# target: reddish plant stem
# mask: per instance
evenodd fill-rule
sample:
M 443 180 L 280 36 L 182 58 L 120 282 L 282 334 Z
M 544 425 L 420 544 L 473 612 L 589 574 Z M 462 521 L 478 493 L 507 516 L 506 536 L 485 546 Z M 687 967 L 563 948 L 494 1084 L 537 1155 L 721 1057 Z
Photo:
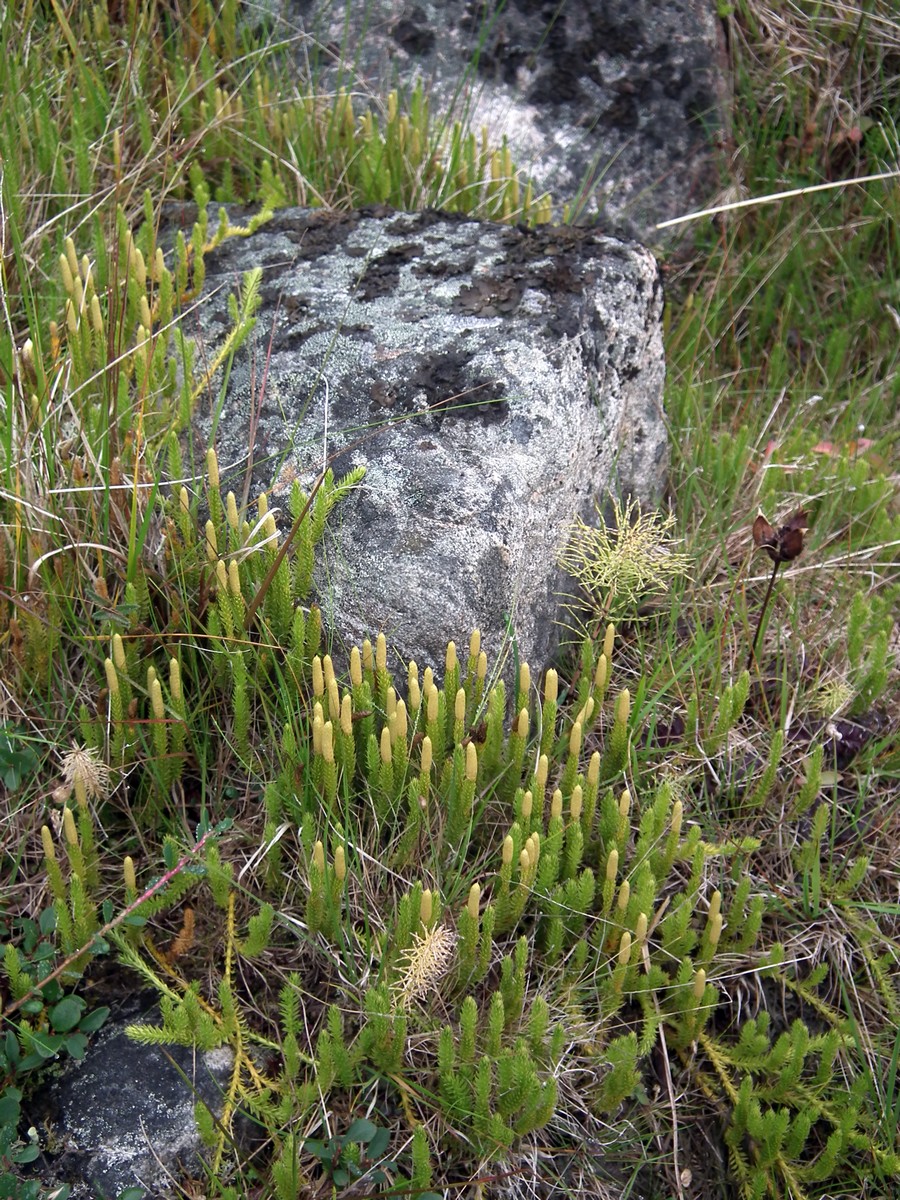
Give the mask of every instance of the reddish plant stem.
M 25 1002 L 38 993 L 43 987 L 57 978 L 64 972 L 80 957 L 89 950 L 95 939 L 103 937 L 117 927 L 143 903 L 151 898 L 180 873 L 211 836 L 216 832 L 216 828 L 210 828 L 175 865 L 121 912 L 99 930 L 79 949 L 70 955 L 51 972 L 33 985 L 28 992 L 5 1008 L 0 1016 L 5 1020 L 19 1010 Z
M 755 635 L 749 653 L 747 663 L 747 671 L 752 670 L 754 664 L 756 648 L 760 635 L 764 619 L 770 600 L 779 566 L 781 565 L 780 561 L 775 561 L 762 607 L 760 613 Z

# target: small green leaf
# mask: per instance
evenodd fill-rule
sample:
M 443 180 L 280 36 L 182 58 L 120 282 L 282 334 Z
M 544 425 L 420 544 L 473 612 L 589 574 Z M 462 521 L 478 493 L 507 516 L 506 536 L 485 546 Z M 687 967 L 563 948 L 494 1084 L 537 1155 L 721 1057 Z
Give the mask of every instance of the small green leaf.
M 88 1039 L 82 1033 L 72 1033 L 66 1036 L 64 1043 L 65 1048 L 72 1058 L 79 1060 L 83 1057 L 86 1052 L 88 1045 Z
M 2 1097 L 0 1097 L 0 1126 L 5 1125 L 14 1125 L 18 1122 L 20 1110 L 19 1095 L 10 1095 L 17 1089 L 7 1089 Z
M 33 1162 L 38 1156 L 40 1152 L 40 1147 L 36 1145 L 27 1145 L 18 1150 L 14 1151 L 11 1157 L 12 1161 L 18 1164 L 23 1164 Z
M 384 1128 L 377 1128 L 373 1136 L 369 1141 L 367 1148 L 367 1153 L 371 1159 L 380 1159 L 386 1151 L 390 1138 L 390 1133 L 388 1129 Z
M 52 1057 L 58 1053 L 63 1044 L 64 1038 L 62 1034 L 37 1034 L 33 1036 L 33 1049 L 34 1053 L 45 1059 Z
M 31 1053 L 23 1058 L 18 1065 L 17 1071 L 20 1074 L 33 1069 L 44 1064 L 44 1056 L 37 1053 Z
M 8 724 L 4 724 L 0 731 L 0 776 L 9 792 L 17 790 L 23 780 L 35 771 L 38 765 L 38 759 L 35 753 L 25 740 L 24 735 Z
M 359 1119 L 352 1122 L 345 1135 L 345 1139 L 350 1142 L 368 1144 L 376 1134 L 378 1130 L 374 1123 L 366 1119 Z
M 4 1050 L 7 1063 L 14 1068 L 20 1057 L 20 1049 L 18 1039 L 15 1033 L 12 1029 L 8 1029 L 6 1034 Z
M 73 996 L 67 996 L 53 1007 L 49 1015 L 50 1025 L 58 1032 L 65 1033 L 75 1028 L 81 1019 L 85 1006 L 85 1001 L 79 997 Z
M 78 1026 L 79 1031 L 86 1034 L 93 1033 L 100 1029 L 109 1015 L 110 1011 L 109 1007 L 100 1007 L 87 1014 L 80 1022 Z

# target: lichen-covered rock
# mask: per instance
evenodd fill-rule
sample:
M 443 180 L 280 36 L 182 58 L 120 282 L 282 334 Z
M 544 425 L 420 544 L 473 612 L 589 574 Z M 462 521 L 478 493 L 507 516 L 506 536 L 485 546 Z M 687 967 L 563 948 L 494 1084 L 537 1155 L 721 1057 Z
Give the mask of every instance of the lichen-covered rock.
M 335 512 L 317 578 L 318 600 L 337 639 L 347 645 L 383 630 L 402 658 L 440 665 L 448 637 L 464 644 L 472 627 L 480 627 L 491 655 L 515 642 L 519 657 L 538 667 L 549 661 L 559 640 L 559 594 L 567 585 L 555 559 L 568 522 L 611 488 L 649 499 L 662 487 L 666 445 L 662 414 L 661 286 L 655 262 L 646 250 L 580 229 L 515 229 L 435 214 L 359 213 L 345 217 L 285 209 L 251 238 L 230 240 L 208 258 L 207 292 L 186 321 L 210 361 L 230 326 L 225 299 L 246 269 L 263 267 L 263 302 L 254 336 L 233 365 L 214 438 L 226 487 L 251 496 L 265 489 L 285 531 L 291 484 L 296 478 L 308 493 L 327 459 L 339 476 L 358 464 L 366 467 L 364 482 Z M 195 420 L 202 446 L 213 429 L 209 403 Z
M 408 90 L 420 79 L 432 101 L 432 111 L 463 118 L 476 133 L 485 125 L 494 145 L 507 138 L 517 165 L 553 194 L 558 216 L 563 202 L 592 222 L 598 212 L 606 230 L 655 241 L 655 223 L 703 206 L 718 183 L 710 162 L 713 139 L 726 125 L 727 66 L 722 29 L 713 0 L 399 0 L 371 0 L 351 6 L 343 0 L 285 0 L 289 27 L 299 24 L 309 36 L 301 41 L 298 68 L 302 74 L 310 63 L 319 88 L 342 87 L 383 97 L 392 86 Z
M 105 1028 L 83 1061 L 70 1063 L 43 1098 L 48 1110 L 45 1124 L 52 1132 L 52 1154 L 44 1166 L 45 1181 L 55 1187 L 63 1183 L 70 1185 L 72 1200 L 112 1200 L 128 1187 L 142 1189 L 145 1196 L 171 1195 L 183 1173 L 202 1176 L 203 1147 L 194 1117 L 194 1105 L 201 1100 L 218 1114 L 230 1079 L 233 1055 L 227 1047 L 204 1053 L 189 1047 L 140 1045 L 126 1036 L 124 1022 Z

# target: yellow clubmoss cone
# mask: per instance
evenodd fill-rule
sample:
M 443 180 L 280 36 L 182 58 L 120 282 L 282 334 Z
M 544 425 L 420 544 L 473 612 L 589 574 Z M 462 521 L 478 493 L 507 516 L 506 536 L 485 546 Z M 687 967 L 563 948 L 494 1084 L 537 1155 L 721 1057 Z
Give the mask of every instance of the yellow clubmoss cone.
M 220 478 L 218 462 L 216 453 L 214 449 L 210 448 L 207 452 L 206 460 L 207 464 L 207 472 L 210 488 L 218 491 L 220 484 Z
M 239 529 L 240 525 L 235 496 L 233 492 L 229 491 L 226 497 L 226 517 L 230 526 L 235 532 Z
M 622 935 L 618 955 L 618 964 L 621 968 L 627 966 L 630 960 L 632 941 L 632 937 L 629 931 L 626 930 Z
M 581 785 L 576 785 L 573 789 L 570 804 L 570 814 L 573 822 L 579 821 L 581 816 L 583 804 L 583 794 Z
M 528 789 L 523 795 L 521 807 L 521 816 L 523 821 L 527 822 L 531 817 L 533 806 L 533 793 Z
M 351 650 L 350 659 L 350 673 L 351 685 L 355 688 L 361 686 L 363 679 L 363 672 L 362 661 L 360 651 L 357 646 L 353 646 Z
M 325 694 L 325 683 L 322 662 L 319 656 L 315 656 L 312 661 L 312 676 L 313 696 L 322 698 Z
M 427 776 L 431 770 L 433 759 L 433 749 L 431 740 L 427 735 L 423 738 L 421 750 L 421 764 L 420 768 L 422 776 Z
M 78 837 L 72 810 L 67 807 L 63 809 L 63 828 L 66 841 L 70 846 L 77 846 L 78 842 Z
M 333 725 L 331 721 L 323 722 L 321 736 L 321 751 L 324 761 L 328 764 L 334 764 L 334 752 Z
M 45 857 L 50 860 L 55 860 L 55 849 L 51 832 L 47 825 L 43 825 L 41 828 L 42 849 Z

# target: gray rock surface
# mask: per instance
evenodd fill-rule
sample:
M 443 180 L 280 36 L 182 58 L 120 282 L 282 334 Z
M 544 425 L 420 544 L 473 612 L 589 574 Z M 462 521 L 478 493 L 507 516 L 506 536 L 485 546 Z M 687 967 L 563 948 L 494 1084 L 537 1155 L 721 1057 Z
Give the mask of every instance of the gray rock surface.
M 655 262 L 646 250 L 582 229 L 521 230 L 434 214 L 358 213 L 345 218 L 287 209 L 251 238 L 227 241 L 207 261 L 207 292 L 186 324 L 210 360 L 229 327 L 225 300 L 245 270 L 262 265 L 264 302 L 253 338 L 234 363 L 215 437 L 224 483 L 241 496 L 248 468 L 252 474 L 250 498 L 267 489 L 283 530 L 292 479 L 309 491 L 329 455 L 336 475 L 364 464 L 364 483 L 336 510 L 317 582 L 325 617 L 345 646 L 383 630 L 402 659 L 440 666 L 448 637 L 464 646 L 474 625 L 480 628 L 490 657 L 516 641 L 517 654 L 538 669 L 548 664 L 559 639 L 559 596 L 568 584 L 554 562 L 568 523 L 610 488 L 648 500 L 662 490 L 666 443 L 662 412 L 661 286 Z M 206 445 L 212 424 L 208 406 L 196 421 L 199 444 Z
M 185 1172 L 202 1176 L 201 1143 L 193 1115 L 195 1103 L 201 1098 L 215 1112 L 221 1112 L 221 1098 L 228 1084 L 233 1056 L 227 1048 L 205 1052 L 174 1046 L 162 1048 L 138 1044 L 126 1036 L 123 1023 L 104 1029 L 82 1062 L 69 1064 L 61 1078 L 55 1082 L 47 1099 L 51 1111 L 55 1155 L 51 1163 L 54 1187 L 66 1182 L 72 1186 L 71 1200 L 113 1200 L 124 1188 L 141 1187 L 147 1196 L 170 1195 Z
M 712 143 L 726 125 L 727 67 L 723 35 L 713 0 L 441 0 L 373 0 L 349 5 L 343 0 L 286 0 L 280 32 L 305 31 L 297 52 L 298 69 L 325 90 L 341 87 L 353 92 L 361 109 L 367 96 L 384 97 L 391 88 L 408 91 L 421 79 L 432 99 L 432 111 L 464 118 L 476 132 L 486 125 L 495 145 L 507 138 L 517 165 L 555 198 L 558 217 L 565 202 L 588 223 L 599 219 L 607 231 L 655 242 L 655 223 L 702 206 L 718 184 L 710 163 Z

